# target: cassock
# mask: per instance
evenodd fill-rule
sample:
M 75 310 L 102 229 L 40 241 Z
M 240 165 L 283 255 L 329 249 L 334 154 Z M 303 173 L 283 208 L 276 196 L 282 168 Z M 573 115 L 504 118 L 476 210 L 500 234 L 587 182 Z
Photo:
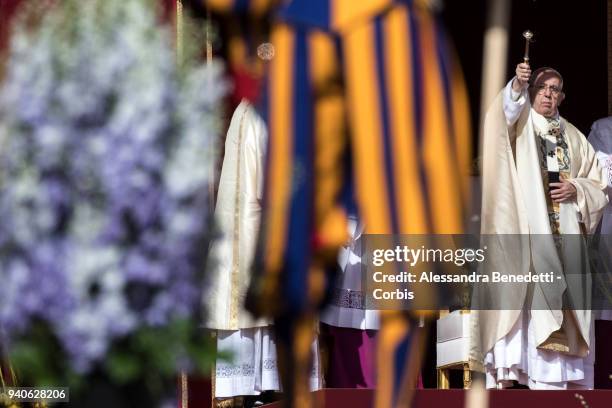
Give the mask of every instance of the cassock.
M 217 360 L 215 372 L 215 397 L 221 398 L 245 395 L 255 395 L 267 390 L 280 390 L 275 343 L 270 320 L 264 319 L 253 319 L 243 306 L 246 291 L 251 279 L 250 265 L 253 259 L 260 221 L 264 159 L 267 143 L 267 131 L 263 121 L 247 101 L 243 100 L 236 109 L 232 117 L 225 142 L 225 150 L 215 210 L 215 218 L 218 228 L 218 236 L 211 248 L 204 303 L 207 316 L 203 326 L 217 331 L 217 348 L 219 352 L 232 353 L 232 361 Z M 318 361 L 315 357 L 310 382 L 311 390 L 322 387 Z M 318 343 L 313 342 L 313 355 L 318 356 Z
M 486 115 L 483 145 L 483 192 L 481 233 L 486 234 L 515 234 L 518 240 L 511 257 L 506 256 L 508 248 L 489 248 L 493 266 L 497 257 L 505 262 L 499 265 L 514 274 L 525 274 L 532 269 L 535 273 L 558 271 L 563 275 L 552 284 L 514 285 L 499 295 L 515 299 L 516 310 L 474 310 L 472 352 L 473 364 L 485 370 L 488 388 L 508 386 L 513 379 L 534 389 L 592 388 L 594 355 L 593 317 L 590 310 L 568 310 L 564 305 L 564 296 L 570 287 L 586 291 L 590 289 L 586 248 L 581 239 L 573 239 L 574 244 L 567 249 L 559 238 L 572 233 L 574 237 L 594 233 L 607 202 L 602 174 L 596 159 L 596 153 L 582 133 L 561 116 L 546 118 L 531 108 L 527 89 L 517 94 L 511 89 L 512 80 L 498 96 Z M 557 171 L 577 189 L 576 202 L 552 203 L 548 187 L 548 171 Z M 574 269 L 587 271 L 570 277 L 566 272 Z M 547 304 L 549 308 L 528 306 Z
M 348 230 L 350 238 L 346 245 L 341 248 L 338 259 L 339 266 L 342 272 L 335 286 L 332 299 L 320 316 L 320 321 L 322 325 L 321 331 L 326 334 L 329 362 L 326 377 L 326 386 L 330 388 L 375 388 L 376 384 L 375 364 L 376 336 L 380 327 L 379 311 L 366 308 L 366 288 L 362 287 L 362 245 L 361 238 L 364 231 L 363 224 L 359 221 L 357 216 L 349 215 Z

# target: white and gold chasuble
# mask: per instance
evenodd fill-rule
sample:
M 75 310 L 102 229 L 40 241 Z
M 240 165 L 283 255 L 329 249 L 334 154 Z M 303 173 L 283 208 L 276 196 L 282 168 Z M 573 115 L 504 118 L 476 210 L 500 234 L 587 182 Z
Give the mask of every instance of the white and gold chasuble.
M 511 81 L 495 100 L 486 117 L 483 145 L 483 191 L 481 229 L 482 234 L 512 234 L 523 238 L 510 259 L 504 257 L 505 248 L 490 249 L 505 261 L 498 266 L 511 273 L 526 274 L 530 269 L 533 273 L 584 269 L 586 249 L 582 245 L 560 249 L 554 237 L 563 234 L 593 233 L 607 203 L 605 188 L 593 149 L 579 131 L 563 118 L 558 117 L 558 127 L 531 109 L 526 89 L 517 100 L 511 96 Z M 563 311 L 563 296 L 568 286 L 564 278 L 552 284 L 536 284 L 530 289 L 525 285 L 513 285 L 500 295 L 528 303 L 530 299 L 538 299 L 540 304 L 550 304 L 550 310 L 495 310 L 473 311 L 472 352 L 473 366 L 487 373 L 487 387 L 504 387 L 514 380 L 538 389 L 591 388 L 593 379 L 593 355 L 592 316 L 590 310 Z M 559 171 L 577 190 L 577 201 L 555 204 L 549 200 L 548 171 Z M 572 286 L 579 284 L 585 291 L 591 287 L 586 274 L 583 282 L 572 281 Z
M 234 112 L 227 134 L 224 156 L 215 210 L 215 220 L 218 226 L 219 235 L 212 245 L 207 273 L 207 289 L 204 295 L 205 311 L 207 315 L 204 326 L 211 329 L 224 330 L 233 330 L 255 327 L 266 326 L 270 323 L 264 319 L 253 320 L 243 306 L 246 291 L 250 282 L 250 268 L 254 253 L 259 227 L 263 186 L 263 164 L 267 140 L 267 131 L 264 123 L 249 103 L 243 100 Z

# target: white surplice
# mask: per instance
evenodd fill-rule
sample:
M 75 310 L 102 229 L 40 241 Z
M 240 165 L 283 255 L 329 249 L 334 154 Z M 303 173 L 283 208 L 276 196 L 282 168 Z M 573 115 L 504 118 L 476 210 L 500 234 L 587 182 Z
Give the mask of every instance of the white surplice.
M 224 398 L 242 395 L 257 395 L 266 390 L 282 391 L 282 385 L 279 380 L 276 348 L 272 327 L 260 327 L 231 331 L 218 331 L 217 352 L 228 352 L 233 354 L 232 362 L 217 360 L 215 374 L 215 398 Z M 309 380 L 310 390 L 317 390 L 323 387 L 322 381 L 320 363 L 318 358 L 314 358 Z M 319 357 L 318 342 L 314 341 L 311 346 L 313 356 Z
M 365 288 L 362 288 L 362 258 L 361 237 L 363 230 L 363 226 L 355 216 L 350 216 L 348 225 L 350 241 L 340 249 L 338 259 L 339 266 L 342 272 L 339 277 L 334 290 L 334 295 L 330 303 L 321 313 L 320 321 L 332 326 L 364 330 L 378 330 L 380 326 L 378 310 L 366 309 L 366 297 Z

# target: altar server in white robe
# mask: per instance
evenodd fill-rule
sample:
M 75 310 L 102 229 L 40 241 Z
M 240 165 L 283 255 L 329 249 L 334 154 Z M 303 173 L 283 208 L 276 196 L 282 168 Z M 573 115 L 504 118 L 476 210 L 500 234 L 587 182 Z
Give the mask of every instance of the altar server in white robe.
M 254 320 L 243 307 L 244 299 L 250 280 L 250 267 L 253 259 L 260 221 L 263 187 L 264 158 L 267 144 L 267 132 L 265 123 L 248 101 L 243 100 L 236 109 L 232 117 L 225 142 L 225 152 L 220 179 L 215 212 L 215 217 L 220 236 L 212 243 L 204 301 L 207 318 L 204 323 L 205 328 L 216 330 L 218 353 L 230 353 L 233 357 L 230 363 L 218 357 L 215 370 L 214 387 L 215 398 L 255 395 L 265 391 L 278 391 L 282 388 L 279 382 L 275 342 L 270 321 L 264 319 Z M 317 358 L 315 358 L 311 378 L 311 389 L 321 388 L 321 377 Z M 313 355 L 318 356 L 318 343 L 313 342 Z
M 567 273 L 574 262 L 586 259 L 584 245 L 578 245 L 569 252 L 557 246 L 561 235 L 570 234 L 593 233 L 598 224 L 607 201 L 602 173 L 598 165 L 595 152 L 582 133 L 558 114 L 558 106 L 564 98 L 562 76 L 553 68 L 541 68 L 532 73 L 528 64 L 520 63 L 516 69 L 516 75 L 496 98 L 486 117 L 483 145 L 483 193 L 481 230 L 483 234 L 516 234 L 526 239 L 527 245 L 516 247 L 517 252 L 505 267 L 516 273 L 562 271 L 565 275 L 553 284 L 515 285 L 508 290 L 520 304 L 545 303 L 549 308 L 524 307 L 520 310 L 498 310 L 474 311 L 474 332 L 472 346 L 472 359 L 486 372 L 487 388 L 502 388 L 517 382 L 535 389 L 593 388 L 594 338 L 591 310 L 562 310 L 569 283 Z M 560 181 L 555 183 L 549 177 L 554 173 L 559 174 Z

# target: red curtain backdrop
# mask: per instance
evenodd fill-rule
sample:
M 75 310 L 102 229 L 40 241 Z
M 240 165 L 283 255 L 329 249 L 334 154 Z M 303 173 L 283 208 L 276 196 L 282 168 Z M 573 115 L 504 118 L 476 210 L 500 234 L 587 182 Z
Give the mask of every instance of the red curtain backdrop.
M 0 55 L 3 55 L 7 48 L 8 44 L 8 40 L 10 31 L 11 21 L 16 11 L 22 0 L 0 0 Z

